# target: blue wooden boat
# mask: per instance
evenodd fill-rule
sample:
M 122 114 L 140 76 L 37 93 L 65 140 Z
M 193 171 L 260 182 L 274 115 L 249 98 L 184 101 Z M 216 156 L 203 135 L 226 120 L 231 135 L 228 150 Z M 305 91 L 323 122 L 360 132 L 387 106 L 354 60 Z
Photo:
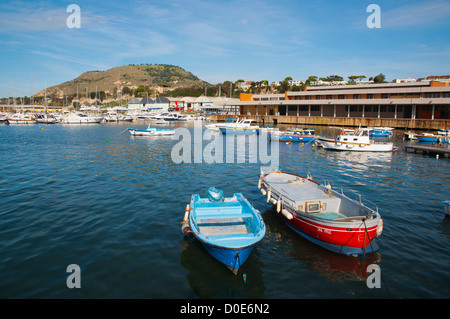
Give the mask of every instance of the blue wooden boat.
M 439 135 L 434 134 L 430 133 L 422 133 L 418 135 L 417 136 L 417 141 L 421 143 L 439 143 L 448 144 L 450 141 L 450 137 Z
M 312 141 L 316 139 L 315 135 L 297 133 L 295 132 L 269 132 L 269 140 L 276 140 L 284 142 L 308 142 Z
M 369 127 L 369 137 L 383 137 L 387 138 L 392 137 L 393 133 L 392 131 L 395 129 L 388 127 Z
M 182 224 L 182 232 L 186 235 L 192 234 L 213 257 L 225 265 L 236 275 L 239 269 L 245 262 L 254 248 L 264 237 L 266 232 L 266 228 L 263 220 L 260 214 L 248 201 L 241 193 L 235 193 L 231 198 L 225 198 L 222 191 L 212 187 L 207 192 L 207 198 L 202 198 L 197 194 L 193 194 L 189 205 L 187 205 L 185 215 Z

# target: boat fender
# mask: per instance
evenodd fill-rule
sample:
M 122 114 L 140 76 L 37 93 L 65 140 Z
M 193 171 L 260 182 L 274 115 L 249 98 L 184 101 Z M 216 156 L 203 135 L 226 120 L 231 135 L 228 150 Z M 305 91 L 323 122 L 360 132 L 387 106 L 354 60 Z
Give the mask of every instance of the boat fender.
M 281 197 L 277 202 L 277 212 L 280 213 L 281 211 L 282 201 Z
M 267 193 L 267 203 L 269 203 L 271 198 L 271 193 L 270 189 Z
M 272 205 L 277 205 L 277 200 L 273 198 L 271 198 L 270 201 L 270 203 L 274 204 Z
M 261 176 L 258 182 L 258 189 L 261 189 L 262 181 L 262 179 Z
M 190 209 L 189 203 L 186 207 L 185 213 L 183 221 L 187 221 L 189 217 L 189 213 Z
M 182 228 L 182 233 L 186 236 L 187 236 L 192 232 L 190 228 L 189 223 L 188 221 L 183 221 L 182 223 L 181 230 Z
M 281 211 L 284 216 L 289 220 L 292 220 L 293 218 L 292 212 L 291 214 L 287 209 L 282 209 L 282 211 Z
M 383 221 L 381 218 L 378 223 L 376 231 L 376 235 L 377 237 L 380 236 L 383 230 Z
M 261 192 L 264 197 L 267 193 L 265 189 L 263 188 L 261 188 Z

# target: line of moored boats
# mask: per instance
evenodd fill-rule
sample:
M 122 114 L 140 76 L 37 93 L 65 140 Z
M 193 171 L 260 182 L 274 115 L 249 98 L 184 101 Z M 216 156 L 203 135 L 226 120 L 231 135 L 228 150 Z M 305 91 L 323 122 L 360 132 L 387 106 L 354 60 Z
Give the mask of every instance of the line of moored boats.
M 137 114 L 128 114 L 111 111 L 102 114 L 98 113 L 86 113 L 79 111 L 81 112 L 68 112 L 60 114 L 50 113 L 24 113 L 20 112 L 8 114 L 0 114 L 0 123 L 4 123 L 12 125 L 50 124 L 94 124 L 110 122 L 131 122 L 134 120 L 148 119 L 157 121 L 157 124 L 163 124 L 175 121 L 186 121 L 200 119 L 204 121 L 205 117 L 195 116 L 177 113 L 175 112 L 155 113 Z

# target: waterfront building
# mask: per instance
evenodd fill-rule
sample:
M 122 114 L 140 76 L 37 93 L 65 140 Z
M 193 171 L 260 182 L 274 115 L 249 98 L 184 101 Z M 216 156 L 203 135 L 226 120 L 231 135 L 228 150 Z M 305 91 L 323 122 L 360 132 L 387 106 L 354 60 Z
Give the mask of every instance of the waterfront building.
M 259 120 L 277 123 L 289 123 L 293 124 L 300 123 L 298 118 L 302 117 L 302 123 L 314 124 L 309 120 L 304 118 L 322 118 L 320 122 L 326 124 L 336 123 L 339 121 L 326 119 L 355 119 L 374 119 L 441 120 L 445 121 L 438 126 L 444 128 L 449 125 L 450 95 L 450 89 L 449 82 L 424 80 L 414 82 L 332 86 L 308 86 L 305 91 L 289 91 L 283 94 L 241 94 L 239 102 L 227 102 L 223 104 L 223 108 L 232 106 L 237 107 L 239 115 L 255 117 Z M 397 125 L 405 127 L 405 121 L 400 121 Z M 390 121 L 390 126 L 396 126 L 395 121 Z M 350 121 L 340 121 L 344 124 Z

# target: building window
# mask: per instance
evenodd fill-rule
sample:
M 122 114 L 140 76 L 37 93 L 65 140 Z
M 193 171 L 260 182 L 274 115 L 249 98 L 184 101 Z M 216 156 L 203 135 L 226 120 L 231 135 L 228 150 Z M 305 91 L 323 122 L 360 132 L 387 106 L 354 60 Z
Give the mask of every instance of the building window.
M 367 99 L 374 99 L 374 94 L 367 94 Z
M 425 98 L 440 98 L 440 94 L 441 96 L 440 92 L 437 92 L 433 93 L 427 93 L 425 94 Z
M 365 108 L 365 112 L 372 112 L 372 105 L 366 105 Z
M 306 95 L 305 98 L 305 100 L 310 100 L 311 98 L 311 96 L 310 95 Z
M 338 95 L 338 99 L 343 100 L 341 99 L 345 99 L 345 95 L 341 94 L 342 95 Z
M 306 105 L 300 105 L 299 107 L 299 111 L 308 111 L 308 106 Z
M 380 108 L 380 112 L 386 112 L 387 110 L 387 106 L 385 105 L 381 105 Z
M 360 95 L 358 94 L 353 94 L 353 99 L 360 99 Z
M 321 100 L 322 97 L 319 95 L 317 95 L 316 98 L 316 100 Z
M 320 110 L 320 106 L 318 105 L 311 105 L 311 111 L 319 111 Z
M 389 97 L 390 96 L 386 93 L 382 93 L 381 98 L 384 99 L 388 99 Z
M 327 95 L 326 98 L 327 100 L 331 100 L 332 99 L 332 95 Z
M 443 92 L 443 97 L 446 98 L 450 98 L 450 92 L 445 92 L 444 94 Z

